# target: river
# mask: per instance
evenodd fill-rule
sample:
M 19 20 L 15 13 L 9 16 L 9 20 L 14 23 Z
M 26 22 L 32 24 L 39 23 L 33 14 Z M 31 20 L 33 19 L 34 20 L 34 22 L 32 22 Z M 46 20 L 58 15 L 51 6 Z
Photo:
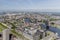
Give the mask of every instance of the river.
M 60 29 L 50 26 L 49 27 L 49 31 L 51 31 L 55 33 L 58 33 L 59 38 L 60 36 Z M 46 28 L 46 25 L 43 24 L 39 25 L 43 28 Z

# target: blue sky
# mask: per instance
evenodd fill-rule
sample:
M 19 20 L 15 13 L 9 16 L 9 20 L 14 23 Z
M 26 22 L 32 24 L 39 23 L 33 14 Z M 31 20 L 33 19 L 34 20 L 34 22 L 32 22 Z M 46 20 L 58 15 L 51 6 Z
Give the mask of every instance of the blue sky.
M 52 9 L 52 10 L 56 9 L 60 9 L 60 0 L 0 0 L 0 10 L 13 10 L 11 9 L 15 10 L 28 9 L 37 9 L 35 10 L 41 9 L 39 10 L 43 9 L 45 10 L 46 9 Z

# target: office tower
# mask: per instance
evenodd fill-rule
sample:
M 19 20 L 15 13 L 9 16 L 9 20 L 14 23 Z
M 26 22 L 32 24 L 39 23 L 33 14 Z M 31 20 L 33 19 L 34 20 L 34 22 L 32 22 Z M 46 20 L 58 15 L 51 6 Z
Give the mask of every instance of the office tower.
M 9 31 L 10 33 L 9 29 L 5 29 L 4 31 L 3 29 L 3 40 L 9 40 Z

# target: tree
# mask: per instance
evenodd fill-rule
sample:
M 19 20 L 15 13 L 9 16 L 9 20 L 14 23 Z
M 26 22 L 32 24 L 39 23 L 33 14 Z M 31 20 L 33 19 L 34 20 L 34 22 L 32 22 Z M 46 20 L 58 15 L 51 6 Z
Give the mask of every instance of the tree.
M 56 23 L 52 22 L 50 23 L 53 25 Z
M 26 38 L 21 34 L 19 33 L 14 30 L 10 29 L 11 33 L 17 37 L 22 38 L 24 40 L 25 39 L 26 40 L 30 40 Z M 0 23 L 0 24 L 2 27 L 0 29 L 4 28 L 5 29 L 9 28 L 8 27 L 6 24 L 2 23 Z M 12 25 L 12 26 L 16 27 L 16 26 L 11 23 Z
M 7 21 L 8 23 L 12 25 L 12 27 L 11 28 L 15 30 L 15 28 L 18 28 L 12 23 Z

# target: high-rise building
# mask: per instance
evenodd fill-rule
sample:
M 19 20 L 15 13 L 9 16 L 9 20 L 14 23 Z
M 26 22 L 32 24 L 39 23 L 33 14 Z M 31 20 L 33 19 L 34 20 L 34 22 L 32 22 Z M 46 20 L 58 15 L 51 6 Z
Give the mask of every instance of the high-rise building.
M 49 21 L 47 19 L 45 22 L 46 28 L 47 31 L 49 28 Z
M 3 40 L 9 40 L 9 33 L 10 33 L 9 29 L 5 29 L 4 31 L 3 29 Z

